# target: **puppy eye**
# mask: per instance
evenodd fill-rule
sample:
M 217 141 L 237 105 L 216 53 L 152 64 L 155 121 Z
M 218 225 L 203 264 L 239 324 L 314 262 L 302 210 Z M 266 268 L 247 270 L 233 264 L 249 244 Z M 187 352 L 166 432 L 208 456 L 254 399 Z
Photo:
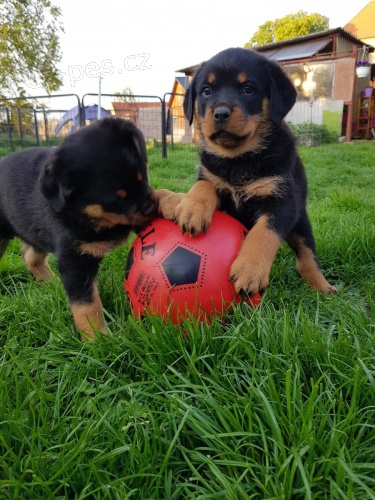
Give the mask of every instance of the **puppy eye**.
M 212 93 L 212 91 L 210 87 L 208 86 L 204 86 L 202 90 L 202 94 L 205 96 L 210 96 Z
M 254 92 L 254 88 L 250 85 L 245 85 L 243 88 L 243 92 L 248 95 L 250 95 Z

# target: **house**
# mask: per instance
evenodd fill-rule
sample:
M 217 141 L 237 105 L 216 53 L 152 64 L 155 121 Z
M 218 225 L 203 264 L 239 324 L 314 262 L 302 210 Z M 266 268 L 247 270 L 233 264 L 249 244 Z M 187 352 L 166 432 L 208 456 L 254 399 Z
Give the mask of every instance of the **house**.
M 356 120 L 358 104 L 358 99 L 362 92 L 369 84 L 369 78 L 357 78 L 355 67 L 359 51 L 365 46 L 370 53 L 374 51 L 374 47 L 360 40 L 341 28 L 336 28 L 258 47 L 257 50 L 267 57 L 278 62 L 290 77 L 297 90 L 297 102 L 293 109 L 286 118 L 290 123 L 298 123 L 308 121 L 309 115 L 312 122 L 325 125 L 330 129 L 343 134 L 348 142 L 356 133 Z
M 175 79 L 168 104 L 167 129 L 167 135 L 171 135 L 171 142 L 181 142 L 184 144 L 188 144 L 192 143 L 192 129 L 185 117 L 183 107 L 184 96 L 189 84 L 189 76 L 177 76 Z
M 344 26 L 344 30 L 348 32 L 365 43 L 371 45 L 375 48 L 375 0 L 372 0 L 355 16 Z M 375 65 L 375 52 L 370 55 L 370 61 Z
M 368 84 L 368 79 L 357 78 L 355 68 L 357 55 L 359 50 L 365 45 L 371 53 L 375 49 L 343 29 L 337 28 L 260 46 L 255 49 L 271 60 L 278 62 L 290 77 L 297 90 L 297 102 L 291 112 L 287 115 L 286 120 L 293 124 L 309 122 L 317 124 L 324 124 L 339 135 L 344 134 L 348 142 L 355 131 L 355 121 L 358 98 L 360 94 Z M 184 72 L 186 76 L 192 76 L 198 65 L 179 70 Z
M 129 120 L 139 127 L 143 134 L 146 140 L 162 141 L 162 108 L 161 101 L 146 101 L 142 102 L 138 101 L 127 101 L 123 102 L 111 102 L 111 114 L 121 118 Z

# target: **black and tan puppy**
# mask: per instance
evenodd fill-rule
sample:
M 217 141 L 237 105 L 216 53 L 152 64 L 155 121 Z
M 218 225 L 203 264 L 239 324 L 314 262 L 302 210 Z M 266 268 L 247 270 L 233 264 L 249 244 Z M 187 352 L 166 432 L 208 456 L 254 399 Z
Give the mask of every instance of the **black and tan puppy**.
M 308 281 L 314 290 L 320 290 L 325 293 L 333 293 L 337 290 L 327 282 L 317 265 L 314 240 L 306 208 L 307 183 L 304 169 L 296 150 L 295 138 L 283 119 L 295 103 L 297 93 L 289 79 L 277 64 L 252 51 L 239 48 L 233 48 L 222 51 L 199 67 L 186 94 L 184 104 L 185 114 L 191 125 L 193 121 L 200 138 L 200 154 L 201 162 L 197 181 L 187 195 L 173 194 L 163 191 L 160 198 L 160 212 L 166 217 L 176 220 L 183 231 L 195 235 L 209 228 L 214 209 L 224 210 L 249 228 L 249 232 L 238 255 L 231 268 L 230 275 L 237 291 L 244 291 L 251 295 L 263 291 L 268 285 L 271 266 L 282 243 L 285 239 L 297 255 L 297 268 L 302 277 Z
M 47 253 L 55 253 L 57 264 L 69 301 L 76 326 L 91 341 L 97 328 L 105 331 L 102 307 L 96 283 L 96 277 L 102 257 L 111 250 L 125 241 L 131 229 L 144 224 L 154 213 L 157 207 L 155 193 L 148 183 L 146 150 L 143 136 L 136 126 L 129 122 L 112 118 L 105 118 L 72 134 L 57 148 L 32 148 L 13 153 L 0 162 L 0 258 L 4 252 L 10 239 L 17 236 L 24 241 L 23 259 L 36 280 L 49 278 L 51 274 L 47 261 Z

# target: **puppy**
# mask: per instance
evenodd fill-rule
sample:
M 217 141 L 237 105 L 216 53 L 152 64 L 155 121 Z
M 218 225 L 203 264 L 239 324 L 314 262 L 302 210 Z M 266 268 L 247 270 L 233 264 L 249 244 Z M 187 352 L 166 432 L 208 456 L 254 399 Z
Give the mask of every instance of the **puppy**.
M 187 195 L 170 193 L 164 189 L 160 194 L 160 212 L 164 217 L 174 219 L 184 231 L 193 236 L 207 230 L 210 225 L 213 213 L 217 209 L 223 210 L 243 223 L 250 230 L 237 257 L 231 266 L 230 278 L 234 283 L 235 289 L 251 295 L 263 292 L 268 285 L 270 270 L 278 250 L 285 239 L 296 254 L 298 271 L 314 290 L 320 290 L 326 294 L 337 292 L 323 276 L 317 264 L 314 239 L 306 208 L 307 183 L 304 168 L 296 150 L 296 140 L 283 119 L 295 103 L 296 91 L 289 79 L 278 65 L 255 52 L 240 48 L 230 48 L 219 53 L 199 67 L 187 91 L 184 102 L 184 111 L 189 123 L 193 122 L 200 138 L 200 163 L 198 179 Z
M 125 241 L 131 231 L 146 223 L 157 209 L 157 200 L 154 190 L 148 185 L 146 148 L 142 134 L 132 122 L 111 118 L 106 118 L 69 135 L 58 148 L 32 148 L 13 153 L 0 162 L 0 258 L 13 237 L 20 237 L 24 241 L 23 258 L 28 268 L 36 280 L 49 278 L 52 274 L 47 262 L 48 253 L 55 254 L 58 268 L 67 294 L 75 323 L 82 336 L 90 340 L 94 339 L 95 330 L 100 329 L 105 333 L 102 305 L 96 283 L 96 277 L 100 263 L 104 255 Z

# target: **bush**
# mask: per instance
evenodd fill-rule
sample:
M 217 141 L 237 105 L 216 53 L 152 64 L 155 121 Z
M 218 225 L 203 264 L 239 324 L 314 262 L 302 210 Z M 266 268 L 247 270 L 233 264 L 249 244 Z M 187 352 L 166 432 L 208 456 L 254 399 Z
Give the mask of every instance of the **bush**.
M 332 143 L 336 143 L 338 139 L 337 133 L 330 130 L 324 125 L 319 125 L 309 122 L 305 122 L 298 124 L 288 124 L 294 133 L 297 137 L 300 145 L 311 146 L 317 146 Z

